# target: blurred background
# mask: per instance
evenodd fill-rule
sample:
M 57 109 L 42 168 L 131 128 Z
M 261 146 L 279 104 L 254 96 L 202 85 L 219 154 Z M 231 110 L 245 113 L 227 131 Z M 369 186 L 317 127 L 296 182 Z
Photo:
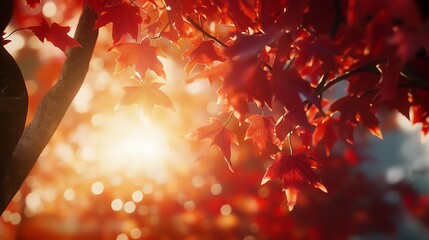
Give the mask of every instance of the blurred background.
M 280 181 L 259 185 L 270 161 L 270 156 L 261 155 L 254 150 L 251 142 L 243 141 L 239 148 L 233 145 L 232 162 L 235 173 L 229 171 L 219 150 L 214 146 L 204 159 L 194 161 L 211 146 L 209 140 L 197 142 L 187 140 L 184 136 L 199 126 L 207 124 L 209 116 L 215 116 L 223 106 L 217 104 L 216 83 L 211 86 L 205 79 L 186 85 L 182 83 L 186 77 L 183 68 L 187 61 L 180 56 L 190 43 L 184 42 L 176 45 L 160 39 L 158 44 L 167 57 L 161 58 L 167 74 L 167 84 L 160 88 L 174 101 L 176 112 L 155 106 L 153 118 L 149 120 L 137 106 L 115 108 L 123 95 L 122 87 L 135 84 L 129 78 L 132 69 L 114 75 L 116 53 L 106 51 L 111 45 L 110 28 L 101 28 L 99 39 L 85 82 L 54 136 L 42 154 L 33 170 L 0 219 L 0 239 L 110 239 L 117 240 L 140 239 L 338 239 L 429 239 L 429 144 L 421 135 L 419 126 L 411 126 L 405 118 L 395 113 L 380 114 L 383 141 L 364 131 L 356 131 L 357 144 L 353 147 L 337 144 L 333 153 L 323 164 L 323 168 L 318 172 L 330 193 L 326 194 L 311 187 L 304 188 L 293 211 L 289 213 Z M 5 46 L 15 58 L 22 70 L 30 97 L 29 122 L 43 96 L 57 80 L 65 59 L 64 54 L 49 43 L 41 43 L 28 29 L 11 34 L 11 42 Z M 74 1 L 46 1 L 35 9 L 17 9 L 14 20 L 6 32 L 22 27 L 40 24 L 40 15 L 72 27 L 72 36 L 79 12 L 67 11 L 66 5 Z M 240 140 L 244 138 L 245 128 L 233 120 L 227 127 L 235 130 Z

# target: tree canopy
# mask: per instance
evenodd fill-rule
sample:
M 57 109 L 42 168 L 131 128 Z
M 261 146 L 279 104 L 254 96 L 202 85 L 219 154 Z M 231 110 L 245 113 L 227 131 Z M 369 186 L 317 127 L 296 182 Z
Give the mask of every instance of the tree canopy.
M 8 50 L 20 66 L 29 96 L 28 113 L 17 114 L 27 124 L 11 156 L 3 166 L 1 202 L 3 210 L 15 198 L 3 215 L 4 221 L 13 223 L 19 215 L 18 223 L 29 229 L 37 229 L 37 223 L 24 225 L 24 219 L 49 217 L 48 206 L 62 195 L 71 208 L 84 208 L 79 217 L 86 220 L 108 215 L 103 224 L 109 225 L 108 219 L 130 224 L 115 230 L 71 230 L 70 239 L 139 239 L 200 237 L 210 239 L 226 238 L 257 239 L 322 239 L 343 238 L 370 233 L 397 234 L 399 227 L 395 219 L 405 210 L 427 227 L 429 217 L 428 196 L 406 181 L 383 182 L 368 176 L 356 167 L 370 158 L 363 152 L 369 139 L 383 139 L 394 128 L 392 119 L 399 118 L 417 126 L 424 137 L 429 131 L 429 3 L 418 0 L 304 0 L 89 0 L 69 1 L 28 0 L 24 3 L 16 0 L 11 22 L 2 35 L 2 49 Z M 94 214 L 79 204 L 79 198 L 100 205 Z M 65 176 L 60 186 L 49 186 L 48 181 L 61 179 L 60 172 Z M 39 158 L 50 164 L 37 163 L 34 175 L 28 173 Z M 47 238 L 65 237 L 46 230 Z M 27 240 L 26 232 L 17 230 L 17 235 Z M 55 193 L 43 194 L 45 184 Z M 132 185 L 121 189 L 126 178 Z M 65 219 L 71 210 L 66 210 L 59 218 Z M 82 174 L 85 183 L 76 183 Z M 96 197 L 83 197 L 85 191 Z

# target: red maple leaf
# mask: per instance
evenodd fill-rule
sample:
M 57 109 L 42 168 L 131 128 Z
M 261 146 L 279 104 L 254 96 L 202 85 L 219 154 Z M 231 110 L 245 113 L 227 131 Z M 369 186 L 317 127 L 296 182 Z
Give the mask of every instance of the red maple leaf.
M 260 11 L 259 15 L 261 24 L 264 30 L 265 29 L 272 27 L 275 22 L 277 22 L 278 18 L 284 14 L 284 9 L 286 9 L 286 1 L 284 0 L 280 0 L 278 1 L 261 1 L 260 4 L 261 4 Z
M 135 65 L 135 71 L 141 75 L 145 74 L 148 69 L 152 70 L 159 76 L 165 78 L 165 73 L 163 69 L 163 65 L 157 57 L 159 55 L 157 51 L 157 47 L 150 46 L 150 40 L 146 38 L 139 43 L 119 43 L 111 47 L 108 51 L 112 51 L 120 53 L 120 56 L 116 59 L 117 65 L 115 71 L 117 73 L 127 68 L 127 67 Z
M 40 2 L 40 0 L 26 0 L 27 6 L 28 4 L 31 8 L 35 8 Z
M 72 47 L 70 48 L 81 46 L 78 42 L 66 34 L 70 31 L 70 26 L 61 26 L 54 22 L 51 26 L 42 18 L 41 25 L 28 27 L 28 29 L 32 30 L 42 43 L 45 38 L 49 41 L 55 46 L 61 49 L 65 53 L 67 47 Z
M 337 141 L 338 140 L 337 127 L 336 129 L 337 124 L 337 120 L 333 118 L 329 117 L 328 117 L 321 119 L 314 131 L 312 137 L 313 146 L 316 146 L 322 143 L 327 155 L 330 155 L 330 153 L 334 145 Z
M 198 128 L 191 133 L 186 136 L 188 138 L 194 140 L 200 140 L 208 138 L 212 140 L 210 147 L 214 145 L 218 146 L 224 156 L 224 160 L 225 160 L 231 172 L 234 172 L 232 168 L 231 159 L 230 161 L 231 155 L 231 143 L 238 145 L 236 134 L 230 130 L 225 128 L 225 124 L 220 121 L 219 119 L 215 118 L 210 118 L 210 125 L 203 126 Z M 198 158 L 199 159 L 205 156 L 208 151 Z
M 157 81 L 156 78 L 152 77 L 147 73 L 144 80 L 141 80 L 137 74 L 136 80 L 140 82 L 140 85 L 134 86 L 130 86 L 122 87 L 125 93 L 120 102 L 118 106 L 126 106 L 134 104 L 137 104 L 141 106 L 143 111 L 149 118 L 152 114 L 154 105 L 158 105 L 175 111 L 175 108 L 170 98 L 162 91 L 159 88 L 166 84 L 165 83 Z
M 165 4 L 167 5 L 167 13 L 171 27 L 176 31 L 179 36 L 189 36 L 191 32 L 192 26 L 192 25 L 185 21 L 184 22 L 184 17 L 186 17 L 190 14 L 195 10 L 194 6 L 190 1 L 178 0 L 165 0 Z
M 312 96 L 313 88 L 311 87 L 309 82 L 303 79 L 296 69 L 290 68 L 284 70 L 278 67 L 273 70 L 273 75 L 271 80 L 272 88 L 275 94 L 274 98 L 281 102 L 286 108 L 291 113 L 296 115 L 297 124 L 301 126 L 308 126 L 308 120 L 305 113 L 304 109 L 304 105 L 300 95 L 301 94 L 311 100 Z
M 338 69 L 339 65 L 337 61 L 337 56 L 340 52 L 338 46 L 332 41 L 328 35 L 323 35 L 311 42 L 309 39 L 302 39 L 296 42 L 295 44 L 299 51 L 295 61 L 294 62 L 295 66 L 300 67 L 305 67 L 311 61 L 316 62 L 320 64 L 323 71 L 335 71 Z
M 335 10 L 335 3 L 331 0 L 319 0 L 317 1 L 309 1 L 309 5 L 306 13 L 303 19 L 304 26 L 311 26 L 311 28 L 315 30 L 315 33 L 319 35 L 329 33 L 333 30 L 332 29 L 335 19 L 336 15 Z M 323 11 L 320 10 L 323 9 Z
M 291 132 L 296 129 L 297 125 L 297 122 L 299 122 L 299 119 L 298 119 L 296 114 L 292 114 L 289 112 L 287 112 L 279 118 L 276 124 L 275 129 L 276 136 L 282 141 L 284 141 L 290 132 Z
M 118 43 L 122 35 L 129 33 L 131 37 L 137 40 L 138 36 L 138 32 L 139 24 L 143 21 L 140 15 L 140 11 L 138 7 L 130 3 L 125 2 L 121 2 L 120 4 L 112 6 L 104 7 L 102 12 L 95 24 L 94 28 L 98 29 L 99 28 L 108 24 L 109 23 L 113 23 L 112 30 L 113 44 Z
M 218 64 L 212 66 L 211 68 L 196 74 L 184 80 L 184 83 L 190 83 L 198 79 L 202 79 L 206 78 L 209 80 L 210 84 L 212 84 L 214 79 L 218 79 L 220 75 L 221 76 L 227 72 L 230 72 L 232 68 L 232 65 L 230 61 L 227 62 Z
M 326 193 L 327 193 L 327 190 L 313 169 L 317 169 L 320 165 L 315 159 L 307 155 L 303 151 L 295 155 L 287 155 L 282 152 L 279 152 L 271 157 L 275 160 L 268 168 L 261 182 L 262 185 L 271 180 L 279 179 L 283 179 L 283 191 L 285 191 L 289 211 L 292 211 L 296 203 L 299 190 L 299 185 L 306 182 Z
M 200 37 L 193 41 L 193 46 L 183 53 L 183 58 L 190 58 L 189 62 L 185 65 L 185 71 L 189 74 L 197 64 L 203 64 L 208 67 L 215 61 L 223 61 L 227 58 L 221 53 L 221 51 L 218 46 L 214 45 L 214 40 L 209 40 L 203 41 Z
M 224 75 L 224 83 L 218 91 L 218 95 L 222 98 L 227 100 L 230 107 L 234 112 L 240 122 L 244 121 L 244 117 L 248 112 L 248 102 L 255 102 L 260 108 L 265 104 L 271 107 L 272 97 L 272 90 L 269 82 L 267 78 L 267 73 L 257 57 L 250 58 L 238 59 L 219 64 L 206 71 L 195 75 L 184 81 L 188 83 L 200 78 L 210 78 L 217 77 L 220 75 Z
M 227 1 L 228 9 L 227 13 L 234 23 L 240 32 L 248 31 L 249 28 L 253 28 L 257 25 L 255 19 L 256 21 L 257 16 L 256 9 L 256 4 L 250 4 L 249 1 L 241 0 L 237 0 L 239 1 Z
M 412 113 L 411 116 L 411 123 L 413 124 L 420 123 L 422 124 L 421 129 L 424 135 L 427 135 L 429 131 L 429 120 L 428 122 L 429 116 L 429 95 L 426 91 L 420 90 L 418 90 L 412 93 L 411 102 L 410 112 Z
M 378 97 L 380 97 L 380 100 L 387 100 L 391 99 L 395 97 L 397 92 L 397 86 L 400 78 L 400 74 L 401 66 L 398 61 L 392 58 L 390 58 L 385 64 L 381 64 L 380 68 L 382 74 L 380 86 L 380 90 L 378 92 Z
M 424 48 L 426 51 L 426 53 L 429 53 L 429 33 L 423 30 L 415 31 L 411 31 L 399 30 L 394 33 L 392 38 L 390 39 L 390 43 L 394 44 L 397 48 L 397 54 L 400 59 L 401 65 L 403 65 L 411 59 L 420 49 Z
M 382 139 L 382 135 L 380 130 L 378 126 L 379 124 L 378 120 L 372 111 L 372 104 L 369 102 L 355 96 L 347 96 L 339 99 L 330 106 L 330 110 L 332 113 L 337 111 L 341 112 L 339 123 L 340 135 L 348 137 L 344 139 L 352 143 L 353 141 L 353 128 L 359 123 L 369 129 L 371 133 L 381 139 Z
M 253 143 L 257 146 L 260 152 L 263 152 L 266 148 L 268 142 L 275 143 L 276 139 L 274 135 L 275 120 L 270 116 L 267 117 L 255 114 L 248 117 L 245 121 L 250 124 L 246 132 L 245 139 L 243 140 L 253 139 Z
M 410 105 L 410 100 L 413 100 L 410 97 L 409 89 L 405 88 L 399 88 L 398 87 L 397 92 L 395 97 L 384 101 L 382 101 L 382 104 L 387 106 L 390 110 L 395 110 L 395 109 L 405 116 L 408 119 L 410 119 L 410 109 L 411 103 Z M 406 82 L 409 81 L 402 76 L 401 76 L 401 82 Z
M 361 73 L 350 76 L 347 80 L 349 83 L 348 88 L 348 92 L 349 94 L 360 95 L 364 93 L 369 89 L 374 89 L 379 83 L 380 75 L 373 72 L 361 72 Z
M 288 139 L 286 138 L 294 135 L 298 136 L 299 143 L 298 146 L 301 145 L 301 148 L 305 148 L 310 146 L 311 142 L 311 137 L 314 130 L 314 126 L 309 124 L 305 125 L 299 125 L 300 119 L 295 113 L 287 112 L 279 118 L 276 124 L 275 129 L 275 134 L 277 138 L 282 142 L 278 145 L 281 150 L 284 141 Z M 293 141 L 296 142 L 296 140 Z
M 252 58 L 257 57 L 260 52 L 267 46 L 271 43 L 279 36 L 279 32 L 274 31 L 271 29 L 264 34 L 258 35 L 247 35 L 241 34 L 237 35 L 237 38 L 232 45 L 225 50 L 225 54 L 232 59 L 233 57 L 240 58 Z
M 230 72 L 225 73 L 224 82 L 223 86 L 219 89 L 218 94 L 225 99 L 227 99 L 229 104 L 238 116 L 240 122 L 244 119 L 244 115 L 248 113 L 247 102 L 255 102 L 260 108 L 265 104 L 271 107 L 272 97 L 272 90 L 269 82 L 267 78 L 267 73 L 264 69 L 258 58 L 247 58 L 245 59 L 240 59 L 226 63 L 230 65 Z
M 301 1 L 287 1 L 286 12 L 283 11 L 283 13 L 279 18 L 276 23 L 277 27 L 279 27 L 288 31 L 294 31 L 302 23 L 304 12 L 308 11 L 308 0 L 303 0 Z
M 257 18 L 258 13 L 257 13 L 259 6 L 256 2 L 250 3 L 250 1 L 244 0 L 228 1 L 230 0 L 218 0 L 212 1 L 216 4 L 220 12 L 217 14 L 221 14 L 224 21 L 231 22 L 233 23 L 239 32 L 245 32 L 251 29 L 255 29 L 257 26 Z

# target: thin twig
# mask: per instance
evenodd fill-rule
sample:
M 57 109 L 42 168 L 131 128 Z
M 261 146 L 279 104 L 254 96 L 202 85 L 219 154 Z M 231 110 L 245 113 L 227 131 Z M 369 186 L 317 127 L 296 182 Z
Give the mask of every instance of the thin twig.
M 321 94 L 332 86 L 339 82 L 348 78 L 358 73 L 363 72 L 374 70 L 375 66 L 382 62 L 382 60 L 375 60 L 353 70 L 348 72 L 343 75 L 339 76 L 328 82 L 327 83 L 324 87 L 321 88 L 318 94 Z
M 30 30 L 27 28 L 20 28 L 13 30 L 13 31 L 3 38 L 3 39 L 7 39 L 8 38 L 14 33 L 21 30 Z
M 229 46 L 227 45 L 203 29 L 203 27 L 201 26 L 191 18 L 189 17 L 187 17 L 186 20 L 193 25 L 196 29 L 200 31 L 204 34 L 209 38 L 215 41 L 222 46 L 226 48 Z
M 322 78 L 322 80 L 316 88 L 312 95 L 313 96 L 319 96 L 319 97 L 328 89 L 337 83 L 343 80 L 345 80 L 354 75 L 361 72 L 366 72 L 366 71 L 370 72 L 376 69 L 376 65 L 380 64 L 383 60 L 376 60 L 368 63 L 362 66 L 352 70 L 340 76 L 339 76 L 328 82 L 327 83 L 327 79 Z M 303 103 L 308 106 L 307 107 L 307 111 L 312 106 L 312 102 L 308 99 L 306 99 Z M 320 109 L 321 112 L 324 116 L 324 112 Z M 321 84 L 323 81 L 323 85 Z

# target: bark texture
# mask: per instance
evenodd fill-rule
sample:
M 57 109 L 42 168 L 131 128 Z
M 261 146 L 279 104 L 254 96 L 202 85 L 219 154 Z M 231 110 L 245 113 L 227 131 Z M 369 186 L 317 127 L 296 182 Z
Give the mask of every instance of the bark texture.
M 98 35 L 98 30 L 93 29 L 97 16 L 93 10 L 84 6 L 75 34 L 74 39 L 82 45 L 82 48 L 76 47 L 67 51 L 67 59 L 64 64 L 59 80 L 50 90 L 45 96 L 39 106 L 33 120 L 25 129 L 14 151 L 10 161 L 5 167 L 5 171 L 0 182 L 0 212 L 3 212 L 24 181 L 43 150 L 56 130 L 71 103 L 81 86 L 84 80 L 88 70 L 89 64 Z

